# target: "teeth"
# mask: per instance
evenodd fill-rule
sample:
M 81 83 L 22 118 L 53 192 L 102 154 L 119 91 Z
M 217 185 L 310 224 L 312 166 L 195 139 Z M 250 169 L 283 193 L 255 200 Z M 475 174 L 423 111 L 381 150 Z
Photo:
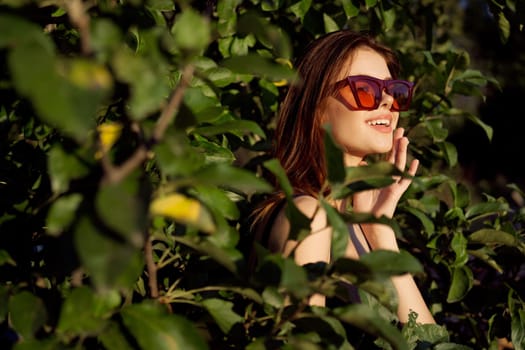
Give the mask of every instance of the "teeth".
M 383 125 L 388 126 L 390 125 L 390 121 L 386 119 L 379 119 L 377 120 L 369 121 L 368 124 L 373 126 L 376 125 Z

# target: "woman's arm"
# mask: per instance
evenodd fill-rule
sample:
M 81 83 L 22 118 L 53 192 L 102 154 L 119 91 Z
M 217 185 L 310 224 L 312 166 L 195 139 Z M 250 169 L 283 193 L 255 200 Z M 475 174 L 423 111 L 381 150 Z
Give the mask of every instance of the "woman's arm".
M 377 217 L 385 216 L 389 218 L 393 216 L 399 200 L 411 183 L 411 179 L 405 178 L 400 178 L 394 183 L 387 187 L 375 190 L 359 192 L 353 197 L 353 207 L 356 212 L 368 212 Z M 392 278 L 393 283 L 397 291 L 399 299 L 398 317 L 403 322 L 408 321 L 408 316 L 411 310 L 418 314 L 417 321 L 421 323 L 436 323 L 426 304 L 412 276 L 408 274 L 405 275 L 397 276 Z M 393 229 L 389 226 L 381 224 L 362 224 L 363 232 L 372 250 L 382 249 L 386 250 L 399 251 L 399 249 Z M 404 131 L 401 127 L 395 131 L 393 148 L 388 158 L 390 162 L 394 164 L 401 170 L 405 169 L 407 158 L 408 139 L 402 135 Z M 413 176 L 415 175 L 419 164 L 417 160 L 413 160 L 409 166 L 408 173 Z

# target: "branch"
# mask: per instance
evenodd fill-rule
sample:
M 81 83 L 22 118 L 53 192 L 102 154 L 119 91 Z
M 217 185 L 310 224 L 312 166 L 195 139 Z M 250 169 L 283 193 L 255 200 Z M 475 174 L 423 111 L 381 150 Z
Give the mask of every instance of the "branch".
M 152 139 L 152 143 L 155 143 L 162 139 L 168 127 L 175 117 L 183 98 L 185 90 L 188 86 L 194 73 L 195 67 L 190 64 L 184 68 L 179 84 L 173 93 L 164 109 L 163 109 L 154 129 Z M 149 152 L 148 148 L 144 145 L 140 145 L 136 150 L 123 164 L 117 167 L 110 166 L 110 164 L 103 164 L 105 171 L 105 175 L 102 181 L 106 183 L 117 183 L 139 166 L 147 159 Z
M 86 11 L 86 7 L 83 5 L 82 0 L 70 0 L 64 2 L 67 9 L 68 14 L 73 25 L 76 26 L 79 31 L 80 35 L 81 47 L 83 54 L 88 55 L 92 53 L 90 30 L 90 18 Z
M 157 267 L 154 262 L 153 258 L 152 237 L 150 236 L 147 240 L 144 248 L 144 252 L 148 273 L 149 278 L 148 279 L 148 283 L 150 291 L 150 296 L 154 299 L 158 298 L 159 292 L 158 294 L 157 277 Z
M 185 90 L 188 86 L 194 73 L 195 68 L 192 64 L 188 64 L 183 70 L 179 84 L 177 88 L 174 92 L 169 101 L 167 105 L 162 112 L 160 117 L 157 122 L 156 126 L 153 133 L 153 143 L 161 140 L 166 130 L 169 125 L 173 120 L 178 110 L 183 98 Z

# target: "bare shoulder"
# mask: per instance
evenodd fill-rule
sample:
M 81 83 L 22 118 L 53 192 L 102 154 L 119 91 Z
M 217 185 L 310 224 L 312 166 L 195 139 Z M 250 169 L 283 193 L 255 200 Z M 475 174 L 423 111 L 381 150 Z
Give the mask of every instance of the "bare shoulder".
M 307 216 L 311 218 L 319 209 L 319 204 L 318 200 L 314 197 L 306 195 L 296 197 L 293 201 L 297 208 Z
M 286 207 L 281 208 L 274 221 L 271 230 L 269 245 L 270 251 L 282 251 L 284 247 L 285 243 L 288 239 L 290 228 L 290 223 L 286 213 Z M 314 216 L 318 217 L 319 209 L 319 205 L 318 200 L 314 197 L 305 195 L 303 196 L 298 196 L 292 200 L 294 204 L 303 214 L 312 219 Z

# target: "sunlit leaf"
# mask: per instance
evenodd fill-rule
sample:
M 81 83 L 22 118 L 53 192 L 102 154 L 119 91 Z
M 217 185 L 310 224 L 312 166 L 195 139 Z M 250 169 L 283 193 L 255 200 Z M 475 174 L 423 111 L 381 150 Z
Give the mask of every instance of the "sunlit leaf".
M 525 253 L 525 244 L 513 235 L 507 232 L 499 230 L 486 228 L 488 229 L 481 229 L 474 232 L 468 236 L 468 241 L 475 243 L 480 243 L 490 245 L 503 245 L 511 247 L 516 247 L 523 250 Z
M 204 49 L 208 44 L 210 40 L 210 26 L 209 21 L 194 10 L 190 8 L 187 8 L 179 14 L 172 29 L 172 33 L 177 46 L 184 50 L 190 50 L 199 51 Z
M 457 302 L 463 299 L 471 289 L 473 285 L 473 276 L 472 272 L 469 267 L 464 265 L 452 268 L 452 277 L 450 286 L 447 297 L 447 302 L 452 303 Z
M 494 202 L 480 202 L 482 203 L 477 203 L 473 205 L 466 211 L 465 216 L 468 219 L 479 218 L 495 214 L 502 215 L 509 211 L 509 207 L 508 203 Z
M 217 163 L 202 168 L 196 175 L 195 173 L 193 180 L 199 183 L 210 185 L 222 186 L 226 188 L 235 189 L 245 193 L 262 192 L 267 192 L 272 190 L 271 186 L 264 180 L 258 177 L 253 173 L 247 170 L 227 164 Z
M 97 130 L 99 134 L 100 149 L 96 156 L 100 157 L 108 152 L 118 139 L 120 137 L 122 129 L 122 125 L 119 123 L 111 122 L 107 122 L 97 126 Z
M 212 233 L 215 229 L 215 225 L 211 216 L 207 209 L 197 200 L 178 193 L 171 194 L 156 198 L 151 202 L 150 209 L 150 213 L 153 215 L 158 215 L 167 217 L 179 222 L 194 226 L 205 232 Z
M 467 239 L 459 232 L 455 232 L 451 242 L 451 246 L 456 256 L 455 260 L 451 266 L 455 267 L 464 266 L 467 262 L 469 257 L 466 249 L 467 247 Z

